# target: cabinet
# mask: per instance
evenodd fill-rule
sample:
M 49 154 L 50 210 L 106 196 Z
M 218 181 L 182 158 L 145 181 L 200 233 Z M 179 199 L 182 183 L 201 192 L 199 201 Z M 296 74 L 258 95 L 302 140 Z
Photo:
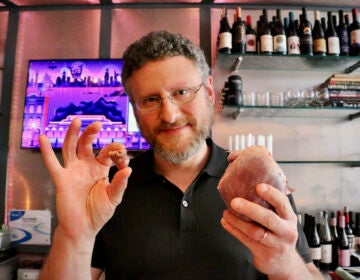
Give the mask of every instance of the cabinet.
M 360 107 L 342 108 L 325 107 L 321 108 L 313 107 L 296 107 L 290 108 L 286 107 L 246 106 L 239 107 L 231 106 L 226 106 L 218 111 L 220 114 L 219 119 L 234 127 L 231 133 L 236 132 L 238 127 L 236 122 L 242 121 L 245 127 L 248 123 L 265 122 L 256 132 L 264 130 L 264 127 L 270 123 L 281 124 L 275 127 L 280 131 L 275 131 L 278 135 L 284 132 L 284 128 L 289 128 L 293 129 L 296 125 L 300 126 L 296 133 L 297 137 L 301 137 L 301 128 L 304 128 L 304 134 L 308 134 L 301 145 L 316 145 L 317 141 L 311 142 L 310 137 L 317 138 L 316 134 L 317 126 L 347 126 L 349 122 L 357 122 L 360 120 L 355 120 L 360 114 Z M 242 77 L 242 70 L 251 71 L 252 75 L 256 75 L 258 70 L 267 73 L 271 79 L 271 74 L 275 71 L 291 72 L 292 76 L 298 73 L 311 71 L 338 72 L 347 72 L 358 65 L 359 57 L 330 57 L 302 56 L 282 56 L 250 55 L 246 54 L 241 56 L 242 60 L 238 73 Z M 284 164 L 335 164 L 356 167 L 360 167 L 360 148 L 354 145 L 348 151 L 346 156 L 333 154 L 329 159 L 325 150 L 322 156 L 315 159 L 313 155 L 307 156 L 303 155 L 297 156 L 284 156 L 278 162 Z M 217 93 L 220 94 L 223 83 L 232 72 L 239 56 L 235 54 L 231 55 L 219 54 L 213 72 L 215 79 L 218 80 Z M 360 135 L 360 129 L 354 125 L 355 131 L 351 132 L 355 135 Z M 341 141 L 333 141 L 335 146 L 345 144 Z M 341 129 L 336 136 L 341 138 Z M 306 126 L 312 129 L 310 133 Z M 332 150 L 336 147 L 327 147 Z M 223 82 L 218 82 L 220 78 Z M 257 82 L 255 78 L 253 82 Z M 281 127 L 281 131 L 277 128 Z M 224 138 L 220 141 L 224 142 Z

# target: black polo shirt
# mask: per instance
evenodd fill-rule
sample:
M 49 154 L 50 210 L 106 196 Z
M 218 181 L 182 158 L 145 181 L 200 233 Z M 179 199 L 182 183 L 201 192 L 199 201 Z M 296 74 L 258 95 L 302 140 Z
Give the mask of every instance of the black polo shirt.
M 268 279 L 252 266 L 252 256 L 249 250 L 221 227 L 220 220 L 225 206 L 217 190 L 218 183 L 228 164 L 226 151 L 215 145 L 209 138 L 207 142 L 211 149 L 211 153 L 208 163 L 188 189 L 184 193 L 162 176 L 154 172 L 153 154 L 150 150 L 130 161 L 130 165 L 133 169 L 122 202 L 117 208 L 114 215 L 97 236 L 91 266 L 106 270 L 106 279 L 202 279 L 206 280 L 215 279 Z M 304 235 L 301 229 L 298 249 L 306 262 L 311 262 L 311 256 Z M 110 173 L 110 178 L 117 170 L 113 168 Z

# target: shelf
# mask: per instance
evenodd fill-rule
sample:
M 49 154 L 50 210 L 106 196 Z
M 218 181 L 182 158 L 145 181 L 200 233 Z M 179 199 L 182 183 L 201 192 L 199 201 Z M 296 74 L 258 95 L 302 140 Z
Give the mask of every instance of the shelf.
M 279 70 L 286 71 L 290 70 L 295 71 L 329 71 L 333 72 L 335 68 L 337 72 L 344 72 L 349 68 L 360 61 L 360 56 L 317 56 L 295 55 L 297 56 L 282 55 L 240 54 L 218 54 L 217 61 L 217 67 L 231 71 L 238 57 L 242 56 L 242 61 L 238 70 Z
M 352 120 L 359 116 L 360 108 L 345 108 L 323 107 L 324 108 L 304 107 L 291 108 L 283 107 L 270 107 L 260 106 L 256 107 L 252 106 L 244 106 L 240 108 L 235 106 L 231 107 L 227 106 L 222 110 L 222 115 L 236 119 L 240 117 L 279 117 L 308 118 L 331 118 L 342 119 L 345 121 Z
M 277 161 L 277 163 L 282 164 L 331 164 L 342 165 L 348 167 L 360 167 L 360 160 L 358 161 L 343 161 L 335 160 L 333 161 Z

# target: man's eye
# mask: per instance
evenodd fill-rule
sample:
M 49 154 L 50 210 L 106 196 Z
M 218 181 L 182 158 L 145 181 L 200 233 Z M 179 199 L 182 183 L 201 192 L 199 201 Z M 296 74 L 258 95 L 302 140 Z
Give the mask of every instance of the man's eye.
M 179 96 L 186 95 L 190 92 L 189 91 L 188 89 L 181 89 L 179 90 L 178 90 L 174 92 L 174 96 Z
M 145 104 L 157 103 L 159 100 L 159 98 L 154 96 L 149 96 L 151 97 L 144 98 L 142 99 L 142 103 Z

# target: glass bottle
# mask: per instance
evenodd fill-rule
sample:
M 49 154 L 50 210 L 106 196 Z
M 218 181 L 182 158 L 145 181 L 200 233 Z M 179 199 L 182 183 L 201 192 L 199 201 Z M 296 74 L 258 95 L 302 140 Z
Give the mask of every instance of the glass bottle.
M 229 54 L 231 53 L 232 43 L 232 36 L 230 27 L 228 22 L 227 13 L 227 9 L 223 7 L 220 23 L 220 28 L 218 36 L 217 47 L 219 53 L 224 53 Z
M 356 56 L 360 55 L 360 24 L 358 16 L 358 10 L 357 8 L 353 8 L 352 11 L 353 20 L 349 27 L 350 39 L 350 54 L 354 56 Z
M 353 251 L 354 249 L 354 236 L 352 228 L 350 226 L 349 220 L 350 222 L 349 215 L 349 210 L 347 206 L 344 207 L 345 225 L 345 231 L 347 235 L 350 249 L 350 251 Z
M 287 29 L 287 51 L 289 55 L 299 55 L 300 53 L 300 40 L 298 34 L 297 27 L 294 18 L 294 14 L 293 12 L 289 12 L 289 25 Z
M 339 24 L 336 28 L 340 43 L 340 55 L 344 56 L 348 56 L 349 54 L 349 40 L 348 27 L 345 22 L 344 19 L 344 14 L 342 9 L 341 8 L 338 12 L 339 16 Z
M 312 25 L 310 21 L 308 20 L 307 15 L 307 11 L 305 7 L 303 7 L 302 10 L 302 14 L 300 20 L 299 32 L 300 42 L 301 54 L 306 55 L 313 55 L 313 44 L 312 29 Z
M 354 232 L 354 248 L 357 253 L 360 253 L 360 213 L 358 212 L 356 213 L 355 214 L 355 224 L 353 234 Z
M 331 11 L 328 11 L 328 26 L 326 31 L 327 49 L 327 54 L 330 55 L 338 56 L 340 53 L 340 43 L 339 38 L 336 31 L 333 20 Z
M 271 32 L 271 31 L 268 20 L 267 11 L 266 9 L 263 9 L 263 18 L 262 16 L 263 21 L 261 24 L 260 32 L 259 37 L 260 35 L 260 53 L 265 54 L 269 54 L 269 55 L 273 53 L 273 38 Z
M 314 27 L 312 32 L 313 36 L 313 51 L 315 55 L 320 55 L 325 56 L 327 51 L 326 46 L 325 34 L 320 20 L 320 11 L 315 9 L 314 14 L 315 20 Z
M 276 9 L 276 17 L 274 18 L 274 22 L 272 30 L 273 42 L 273 53 L 276 54 L 280 54 L 285 55 L 287 52 L 287 41 L 284 27 L 282 21 L 281 15 L 281 11 L 280 9 Z
M 327 211 L 323 211 L 321 216 L 320 225 L 320 231 L 319 231 L 321 246 L 321 253 L 320 268 L 324 270 L 330 270 L 332 267 L 332 253 L 333 241 L 331 235 L 328 219 L 328 213 Z
M 232 36 L 232 53 L 246 54 L 245 53 L 246 49 L 246 28 L 245 24 L 242 20 L 242 12 L 241 7 L 237 7 L 236 10 L 235 18 L 234 23 L 231 30 Z
M 321 257 L 321 245 L 320 238 L 318 233 L 314 216 L 308 215 L 309 221 L 309 227 L 307 235 L 307 239 L 309 246 L 314 265 L 319 268 Z
M 252 28 L 252 20 L 251 15 L 247 15 L 246 20 L 246 53 L 256 53 L 257 49 L 257 45 L 256 41 L 257 41 L 256 37 L 256 33 L 255 29 Z
M 344 267 L 349 266 L 350 266 L 350 259 L 351 255 L 350 252 L 349 243 L 347 235 L 345 231 L 345 216 L 341 216 L 340 219 L 339 224 L 339 228 L 340 230 L 338 234 L 338 238 L 337 242 L 338 246 L 338 266 Z
M 332 256 L 332 269 L 335 270 L 338 265 L 338 243 L 337 245 L 338 237 L 338 231 L 337 227 L 338 225 L 336 216 L 335 212 L 331 212 L 330 219 L 330 228 L 331 236 L 333 241 Z

